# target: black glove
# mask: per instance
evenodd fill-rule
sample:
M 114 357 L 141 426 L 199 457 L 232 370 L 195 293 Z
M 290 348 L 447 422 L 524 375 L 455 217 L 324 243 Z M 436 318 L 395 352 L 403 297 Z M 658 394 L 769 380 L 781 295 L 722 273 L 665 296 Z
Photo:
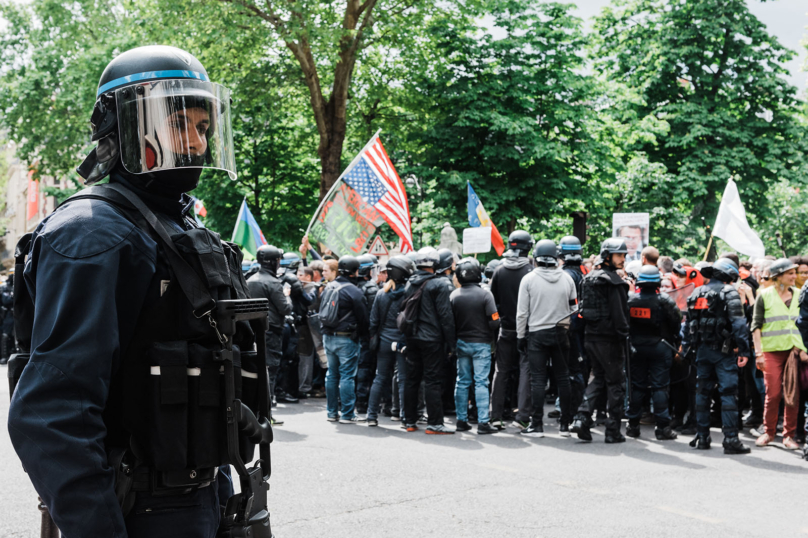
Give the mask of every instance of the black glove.
M 526 353 L 527 351 L 527 339 L 525 338 L 517 338 L 517 350 L 521 353 Z

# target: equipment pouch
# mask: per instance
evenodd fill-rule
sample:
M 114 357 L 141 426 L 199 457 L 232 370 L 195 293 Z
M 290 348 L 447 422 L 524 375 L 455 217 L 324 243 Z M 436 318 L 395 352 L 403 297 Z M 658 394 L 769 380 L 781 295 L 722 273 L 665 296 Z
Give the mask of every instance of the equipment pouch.
M 224 248 L 218 235 L 206 229 L 199 228 L 171 235 L 171 239 L 184 258 L 197 274 L 203 277 L 208 288 L 212 289 L 221 286 L 229 286 L 231 282 L 228 261 L 225 256 Z
M 156 469 L 162 470 L 186 469 L 187 457 L 188 423 L 188 383 L 187 378 L 188 356 L 187 342 L 183 341 L 153 343 L 148 353 L 150 368 L 149 393 L 149 455 Z
M 188 375 L 187 379 L 189 392 L 188 419 L 188 468 L 216 467 L 221 463 L 220 448 L 224 434 L 224 427 L 221 412 L 222 393 L 220 367 L 213 359 L 213 351 L 201 345 L 191 343 L 188 347 Z

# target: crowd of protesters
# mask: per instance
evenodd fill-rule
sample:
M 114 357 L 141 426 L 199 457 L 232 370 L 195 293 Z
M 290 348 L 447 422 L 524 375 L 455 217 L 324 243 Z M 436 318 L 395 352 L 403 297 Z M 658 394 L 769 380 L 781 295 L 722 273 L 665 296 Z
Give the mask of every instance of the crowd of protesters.
M 461 259 L 448 249 L 425 248 L 381 262 L 373 255 L 339 257 L 314 250 L 305 238 L 297 254 L 262 246 L 247 278 L 252 294 L 271 299 L 268 365 L 275 402 L 296 403 L 305 398 L 326 398 L 327 421 L 378 426 L 380 420 L 399 422 L 405 431 L 444 435 L 473 430 L 482 435 L 510 430 L 529 437 L 543 437 L 545 425 L 560 436 L 592 441 L 591 426 L 603 424 L 606 443 L 625 442 L 625 436 L 640 437 L 640 424 L 654 425 L 654 437 L 663 442 L 681 434 L 694 436 L 691 447 L 710 449 L 710 427 L 722 427 L 724 453 L 741 454 L 751 451 L 738 440 L 739 431 L 746 428 L 761 448 L 775 441 L 781 431 L 783 448 L 798 450 L 805 442 L 805 415 L 808 392 L 808 355 L 802 337 L 808 337 L 808 297 L 800 291 L 808 279 L 808 259 L 768 257 L 751 262 L 725 252 L 714 263 L 664 257 L 650 245 L 634 261 L 626 262 L 627 247 L 620 237 L 606 240 L 597 254 L 584 259 L 578 238 L 536 241 L 525 231 L 511 233 L 504 256 L 483 266 L 474 258 Z M 455 417 L 451 427 L 444 418 Z

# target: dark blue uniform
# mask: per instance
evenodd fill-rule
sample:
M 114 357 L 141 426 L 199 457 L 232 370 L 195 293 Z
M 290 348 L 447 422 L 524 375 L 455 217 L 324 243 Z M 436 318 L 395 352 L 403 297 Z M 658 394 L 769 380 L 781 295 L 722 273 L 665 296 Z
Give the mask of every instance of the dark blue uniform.
M 31 479 L 64 536 L 148 537 L 165 536 L 214 536 L 218 525 L 219 511 L 216 486 L 203 488 L 189 495 L 158 497 L 140 493 L 125 522 L 114 488 L 115 473 L 107 458 L 110 445 L 125 438 L 115 417 L 108 414 L 120 397 L 116 377 L 131 341 L 141 312 L 157 301 L 170 277 L 165 266 L 159 264 L 157 243 L 109 203 L 101 200 L 86 199 L 69 202 L 44 220 L 35 231 L 24 277 L 35 306 L 30 362 L 25 369 L 11 403 L 8 426 L 11 440 Z M 137 193 L 178 232 L 186 228 L 184 216 L 192 205 L 187 195 L 180 203 Z M 182 527 L 171 524 L 182 518 Z M 163 508 L 174 507 L 171 516 Z

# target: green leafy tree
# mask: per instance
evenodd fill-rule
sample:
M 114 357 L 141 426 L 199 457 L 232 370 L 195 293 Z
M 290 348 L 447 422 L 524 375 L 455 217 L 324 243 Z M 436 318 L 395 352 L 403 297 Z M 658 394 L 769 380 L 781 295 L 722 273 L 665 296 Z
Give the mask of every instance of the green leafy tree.
M 450 223 L 466 227 L 466 181 L 471 183 L 503 236 L 513 230 L 523 217 L 528 228 L 534 231 L 560 214 L 566 218 L 570 211 L 583 209 L 595 192 L 585 189 L 595 177 L 601 146 L 588 130 L 593 117 L 594 81 L 584 73 L 584 60 L 580 53 L 584 44 L 581 21 L 570 14 L 571 6 L 553 3 L 539 4 L 523 1 L 486 2 L 498 32 L 483 31 L 470 19 L 459 25 L 456 18 L 435 19 L 427 29 L 434 44 L 427 57 L 420 50 L 410 63 L 425 66 L 414 71 L 410 87 L 416 97 L 423 128 L 411 134 L 406 170 L 434 184 L 428 195 L 437 207 L 451 208 L 454 216 Z M 440 223 L 433 222 L 431 227 L 440 230 Z
M 682 253 L 695 254 L 699 243 L 707 244 L 701 229 L 701 216 L 711 222 L 717 213 L 719 198 L 729 177 L 735 175 L 748 211 L 762 221 L 774 216 L 774 207 L 767 203 L 767 194 L 781 180 L 795 187 L 805 182 L 805 131 L 796 117 L 796 91 L 784 78 L 786 71 L 783 66 L 792 56 L 748 9 L 744 0 L 665 1 L 661 0 L 617 0 L 594 21 L 594 67 L 605 78 L 623 83 L 639 96 L 639 101 L 615 110 L 614 120 L 631 124 L 634 118 L 654 117 L 668 125 L 668 131 L 648 140 L 634 140 L 626 145 L 628 163 L 635 151 L 647 156 L 647 164 L 661 164 L 665 180 L 648 186 L 645 174 L 634 187 L 643 194 L 634 197 L 623 207 L 635 211 L 666 209 L 665 227 L 656 226 L 656 241 L 665 248 L 682 249 Z

